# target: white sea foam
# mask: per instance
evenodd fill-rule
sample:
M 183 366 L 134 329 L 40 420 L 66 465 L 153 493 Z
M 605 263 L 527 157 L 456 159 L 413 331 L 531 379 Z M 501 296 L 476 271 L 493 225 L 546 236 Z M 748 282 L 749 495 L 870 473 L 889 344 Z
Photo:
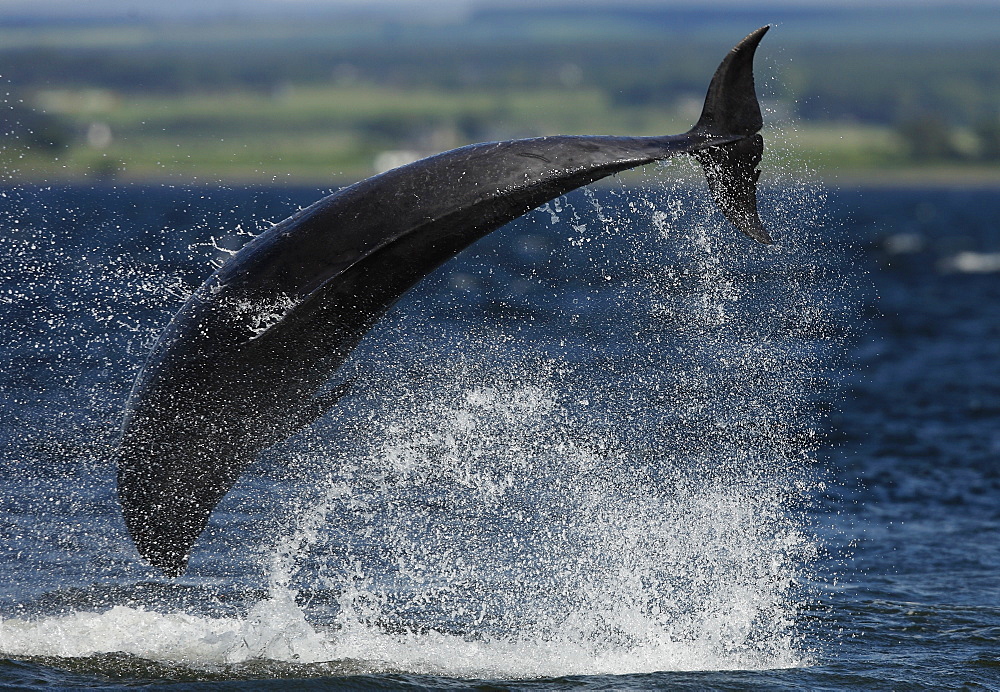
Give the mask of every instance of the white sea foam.
M 105 653 L 125 653 L 155 661 L 223 665 L 258 659 L 266 659 L 295 662 L 311 662 L 332 660 L 332 646 L 305 621 L 302 611 L 294 604 L 294 594 L 278 593 L 254 606 L 246 618 L 211 618 L 179 613 L 164 613 L 118 605 L 104 612 L 80 612 L 32 620 L 0 619 L 0 652 L 10 657 L 85 657 Z
M 984 274 L 1000 272 L 1000 253 L 984 253 L 969 251 L 965 251 L 942 259 L 939 263 L 939 267 L 942 272 L 949 273 Z
M 704 631 L 673 640 L 665 630 L 654 640 L 640 646 L 598 646 L 581 634 L 591 626 L 588 614 L 568 619 L 561 628 L 544 637 L 472 637 L 437 631 L 393 633 L 355 621 L 345 621 L 335 631 L 323 632 L 310 625 L 290 592 L 282 592 L 257 604 L 245 618 L 210 618 L 117 606 L 103 612 L 81 612 L 35 620 L 8 619 L 0 621 L 0 653 L 7 657 L 46 657 L 83 658 L 106 653 L 124 653 L 161 663 L 213 668 L 262 659 L 303 665 L 351 660 L 357 670 L 368 672 L 393 671 L 479 678 L 522 678 L 584 674 L 616 674 L 678 670 L 766 669 L 807 665 L 790 640 L 783 656 L 764 656 L 726 651 L 725 632 L 748 624 L 739 620 L 746 602 L 735 601 L 729 613 L 715 614 L 727 622 L 706 621 Z M 622 622 L 643 630 L 660 627 L 645 613 L 607 603 L 609 611 L 616 611 Z

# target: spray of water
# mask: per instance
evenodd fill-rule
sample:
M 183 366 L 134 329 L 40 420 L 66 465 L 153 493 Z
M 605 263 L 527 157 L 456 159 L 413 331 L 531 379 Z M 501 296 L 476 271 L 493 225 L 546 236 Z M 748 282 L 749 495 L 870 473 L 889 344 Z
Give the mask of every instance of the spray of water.
M 9 656 L 91 657 L 112 652 L 194 666 L 237 666 L 264 660 L 364 671 L 400 671 L 486 678 L 705 669 L 755 669 L 807 665 L 812 658 L 802 630 L 802 609 L 809 603 L 810 562 L 819 547 L 797 509 L 816 487 L 809 465 L 819 440 L 814 395 L 836 341 L 836 290 L 814 237 L 821 192 L 791 183 L 764 196 L 764 216 L 780 244 L 766 249 L 735 237 L 682 162 L 650 181 L 556 200 L 534 216 L 535 226 L 553 225 L 550 255 L 538 266 L 537 233 L 524 235 L 532 262 L 521 274 L 501 276 L 470 299 L 491 316 L 473 326 L 437 325 L 434 316 L 468 308 L 434 296 L 409 303 L 363 346 L 351 367 L 366 373 L 366 388 L 312 431 L 275 452 L 296 474 L 295 509 L 264 545 L 262 591 L 231 613 L 215 603 L 170 608 L 121 597 L 149 573 L 119 575 L 118 588 L 98 604 L 80 604 L 43 616 L 0 619 L 0 651 Z M 190 291 L 194 281 L 182 270 L 164 271 L 164 248 L 148 248 L 144 260 L 89 264 L 56 245 L 39 252 L 40 232 L 13 230 L 4 240 L 36 274 L 21 281 L 54 282 L 58 263 L 74 265 L 80 281 L 145 297 L 149 309 L 143 314 L 111 310 L 108 301 L 49 307 L 54 319 L 75 311 L 91 332 L 69 339 L 95 344 L 102 367 L 149 343 L 157 320 Z M 117 545 L 103 578 L 128 562 L 127 539 L 118 531 L 77 547 L 82 559 Z M 100 502 L 111 503 L 107 450 L 97 450 L 94 466 L 103 483 Z M 9 303 L 41 293 L 38 286 L 4 278 Z M 261 326 L 280 316 L 276 306 L 261 306 Z M 528 315 L 518 302 L 524 295 L 544 308 Z M 113 412 L 95 417 L 101 429 L 114 430 Z M 448 293 L 440 278 L 425 294 Z M 129 378 L 122 376 L 112 392 L 120 398 Z M 191 585 L 210 593 L 212 578 Z
M 817 443 L 814 385 L 827 360 L 837 318 L 820 258 L 798 244 L 816 196 L 806 188 L 771 199 L 785 244 L 773 250 L 734 256 L 730 231 L 693 187 L 676 185 L 653 192 L 613 191 L 610 205 L 593 193 L 579 201 L 556 200 L 541 211 L 575 231 L 568 244 L 586 249 L 626 245 L 633 271 L 615 286 L 578 287 L 569 321 L 593 324 L 576 341 L 590 356 L 554 357 L 543 349 L 510 359 L 505 338 L 425 355 L 417 378 L 384 377 L 376 401 L 366 401 L 367 422 L 348 449 L 325 447 L 319 439 L 309 451 L 329 469 L 324 488 L 300 513 L 294 530 L 277 546 L 269 587 L 276 600 L 308 591 L 310 618 L 326 631 L 339 658 L 365 660 L 376 668 L 477 676 L 531 676 L 689 669 L 762 668 L 802 665 L 810 660 L 799 626 L 816 545 L 795 509 L 814 487 L 807 466 Z M 633 339 L 603 340 L 607 328 L 637 328 Z M 610 281 L 613 268 L 596 261 L 594 282 Z M 610 291 L 612 311 L 592 306 Z

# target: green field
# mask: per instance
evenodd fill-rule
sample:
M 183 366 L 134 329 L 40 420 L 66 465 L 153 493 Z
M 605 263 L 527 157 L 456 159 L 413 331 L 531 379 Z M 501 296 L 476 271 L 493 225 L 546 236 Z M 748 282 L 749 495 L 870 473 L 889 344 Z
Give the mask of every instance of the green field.
M 8 181 L 88 180 L 337 184 L 365 177 L 392 163 L 473 142 L 550 134 L 673 134 L 686 130 L 697 117 L 704 89 L 728 35 L 759 20 L 734 16 L 722 21 L 691 13 L 627 10 L 556 14 L 526 10 L 480 14 L 450 22 L 397 21 L 367 16 L 281 21 L 220 20 L 198 24 L 143 22 L 46 22 L 0 27 L 0 63 L 10 87 L 1 162 Z M 767 40 L 758 68 L 767 118 L 768 166 L 841 181 L 916 182 L 1000 182 L 1000 43 L 986 30 L 1000 22 L 989 14 L 962 17 L 924 8 L 902 23 L 886 12 L 859 17 L 847 14 L 790 15 Z M 921 29 L 937 16 L 947 33 Z M 818 26 L 841 26 L 841 32 L 819 32 Z M 865 31 L 848 34 L 860 18 Z
M 37 98 L 81 134 L 79 140 L 55 155 L 50 151 L 29 152 L 16 162 L 9 162 L 19 180 L 94 180 L 202 182 L 260 182 L 337 184 L 373 174 L 380 153 L 400 150 L 425 155 L 475 141 L 547 134 L 668 134 L 682 132 L 693 123 L 691 103 L 682 108 L 614 107 L 597 89 L 459 93 L 360 87 L 291 87 L 270 96 L 254 92 L 168 96 L 123 96 L 90 90 L 41 93 Z M 859 123 L 839 124 L 774 120 L 766 126 L 770 165 L 791 170 L 811 169 L 821 177 L 849 180 L 889 176 L 903 181 L 967 179 L 1000 181 L 1000 168 L 993 165 L 956 164 L 944 160 L 916 165 L 907 157 L 906 144 L 891 127 Z
M 26 157 L 19 165 L 23 177 L 71 178 L 101 176 L 127 180 L 184 179 L 268 181 L 272 179 L 317 182 L 354 179 L 372 174 L 378 154 L 401 149 L 424 155 L 480 140 L 562 133 L 652 134 L 681 132 L 691 124 L 661 108 L 616 109 L 595 89 L 442 92 L 428 89 L 403 90 L 374 86 L 327 87 L 287 87 L 273 94 L 244 91 L 217 94 L 197 93 L 180 96 L 124 95 L 92 90 L 39 92 L 35 99 L 82 134 L 80 141 L 69 147 L 55 160 L 46 151 Z

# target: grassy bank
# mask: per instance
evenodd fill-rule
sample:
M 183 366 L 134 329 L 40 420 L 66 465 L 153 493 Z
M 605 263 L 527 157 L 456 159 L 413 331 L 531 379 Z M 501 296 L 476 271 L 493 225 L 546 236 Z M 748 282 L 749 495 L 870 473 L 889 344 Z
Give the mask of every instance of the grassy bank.
M 286 183 L 328 185 L 360 179 L 407 157 L 426 155 L 471 142 L 548 134 L 664 134 L 684 131 L 696 119 L 700 103 L 692 98 L 670 107 L 615 106 L 597 89 L 526 89 L 503 92 L 400 89 L 361 85 L 288 87 L 270 92 L 240 91 L 219 94 L 197 93 L 183 95 L 121 94 L 92 89 L 39 91 L 34 97 L 39 107 L 58 118 L 74 136 L 63 148 L 27 150 L 4 162 L 14 180 L 22 181 L 223 182 Z M 916 165 L 907 157 L 906 143 L 889 127 L 860 124 L 828 124 L 772 119 L 765 130 L 769 151 L 768 165 L 791 171 L 808 169 L 827 179 L 915 182 L 960 179 L 1000 182 L 1000 167 L 942 162 Z

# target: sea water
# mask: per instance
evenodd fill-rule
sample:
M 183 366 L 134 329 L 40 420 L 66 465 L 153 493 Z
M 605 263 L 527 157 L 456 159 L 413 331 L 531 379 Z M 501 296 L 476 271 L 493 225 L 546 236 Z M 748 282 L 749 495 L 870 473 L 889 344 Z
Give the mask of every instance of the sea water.
M 0 516 L 0 685 L 92 687 L 201 681 L 206 685 L 264 688 L 273 677 L 352 687 L 768 687 L 989 686 L 997 681 L 998 448 L 997 310 L 1000 194 L 935 190 L 839 192 L 787 181 L 764 191 L 761 216 L 779 243 L 765 248 L 738 234 L 713 209 L 690 166 L 677 165 L 556 200 L 472 247 L 410 293 L 356 351 L 340 376 L 358 378 L 353 391 L 313 428 L 265 453 L 217 509 L 184 577 L 169 581 L 141 563 L 124 529 L 115 500 L 113 454 L 130 383 L 156 335 L 195 287 L 248 238 L 323 193 L 315 190 L 154 187 L 11 187 L 2 191 L 0 302 L 3 307 L 3 512 Z

